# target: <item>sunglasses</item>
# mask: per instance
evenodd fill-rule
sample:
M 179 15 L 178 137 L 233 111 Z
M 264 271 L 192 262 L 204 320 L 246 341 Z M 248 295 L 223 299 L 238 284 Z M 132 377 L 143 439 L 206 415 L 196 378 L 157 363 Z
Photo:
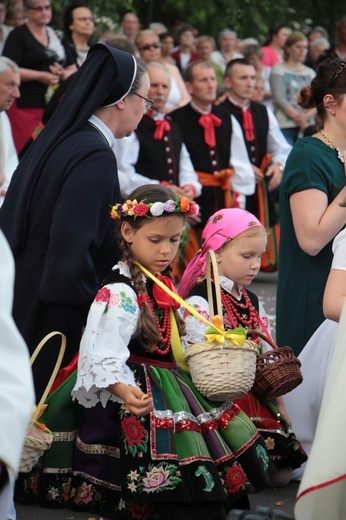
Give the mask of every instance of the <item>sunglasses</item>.
M 51 5 L 46 4 L 48 5 L 33 7 L 28 7 L 27 9 L 35 11 L 38 11 L 51 10 Z
M 161 45 L 160 43 L 150 43 L 152 44 L 147 43 L 149 44 L 145 44 L 138 48 L 141 50 L 150 50 L 152 48 L 158 49 L 162 46 Z
M 131 92 L 131 94 L 135 95 L 143 100 L 144 100 L 144 102 L 145 112 L 147 113 L 152 107 L 154 100 L 147 98 L 135 92 Z
M 332 85 L 341 73 L 345 70 L 346 66 L 346 62 L 344 61 L 343 60 L 340 66 L 331 79 L 328 84 L 328 87 L 332 86 Z

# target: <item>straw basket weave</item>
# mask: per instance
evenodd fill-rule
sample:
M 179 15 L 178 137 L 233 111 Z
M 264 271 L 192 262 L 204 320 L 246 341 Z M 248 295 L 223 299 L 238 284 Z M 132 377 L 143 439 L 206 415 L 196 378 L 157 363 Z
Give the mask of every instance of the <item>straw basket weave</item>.
M 210 400 L 221 401 L 242 397 L 252 388 L 255 377 L 258 345 L 250 340 L 245 340 L 244 345 L 240 347 L 227 338 L 224 345 L 213 342 L 204 341 L 190 346 L 186 349 L 185 356 L 189 366 L 192 380 L 198 391 Z M 214 316 L 214 309 L 212 293 L 211 266 L 213 266 L 214 284 L 216 291 L 217 312 L 222 318 L 222 307 L 217 265 L 214 252 L 208 251 L 206 274 L 209 307 L 211 316 Z
M 248 330 L 248 334 L 258 335 L 274 348 L 262 354 L 257 357 L 256 373 L 253 390 L 265 399 L 270 399 L 281 396 L 291 391 L 298 386 L 302 382 L 303 378 L 300 368 L 301 364 L 300 360 L 295 356 L 291 348 L 287 346 L 283 347 L 277 347 L 269 337 L 258 331 Z
M 60 351 L 53 371 L 45 390 L 30 421 L 26 435 L 20 463 L 19 471 L 26 473 L 30 471 L 44 452 L 50 448 L 53 440 L 52 435 L 43 431 L 37 426 L 35 424 L 41 409 L 48 395 L 54 381 L 56 377 L 62 361 L 66 346 L 66 338 L 62 333 L 54 331 L 44 337 L 36 348 L 30 359 L 32 365 L 37 356 L 47 341 L 52 337 L 56 335 L 61 335 L 61 340 Z

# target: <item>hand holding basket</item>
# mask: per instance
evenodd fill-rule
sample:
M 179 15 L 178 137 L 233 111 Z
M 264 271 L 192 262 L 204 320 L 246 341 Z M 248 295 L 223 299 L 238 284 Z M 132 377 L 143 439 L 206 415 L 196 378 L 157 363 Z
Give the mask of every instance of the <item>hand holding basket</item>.
M 220 401 L 242 397 L 252 388 L 255 377 L 258 346 L 254 341 L 244 339 L 241 346 L 231 339 L 227 339 L 227 333 L 223 345 L 215 340 L 211 342 L 206 339 L 200 343 L 191 345 L 186 349 L 185 356 L 190 369 L 192 381 L 200 393 L 211 400 Z M 210 314 L 214 318 L 214 308 L 212 290 L 211 266 L 213 268 L 214 284 L 216 293 L 217 313 L 222 318 L 222 306 L 217 264 L 214 252 L 208 251 L 206 270 L 207 289 Z
M 51 388 L 56 377 L 62 361 L 66 346 L 66 338 L 62 333 L 54 331 L 46 335 L 41 341 L 36 348 L 30 359 L 31 366 L 32 365 L 40 351 L 48 340 L 55 335 L 61 335 L 61 342 L 59 354 L 54 368 L 45 390 L 35 410 L 32 415 L 26 435 L 23 448 L 19 470 L 21 472 L 30 472 L 33 467 L 44 452 L 52 446 L 53 436 L 51 432 L 42 430 L 39 423 L 37 421 L 41 413 L 42 408 Z

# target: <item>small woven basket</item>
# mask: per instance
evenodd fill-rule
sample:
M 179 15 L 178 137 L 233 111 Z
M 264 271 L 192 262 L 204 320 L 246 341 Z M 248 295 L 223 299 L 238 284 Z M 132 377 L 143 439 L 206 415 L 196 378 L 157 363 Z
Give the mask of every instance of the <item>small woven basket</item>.
M 258 350 L 257 344 L 250 340 L 245 340 L 244 345 L 240 347 L 227 338 L 225 344 L 221 345 L 216 342 L 203 341 L 197 344 L 190 345 L 186 350 L 185 357 L 189 365 L 192 381 L 199 392 L 210 400 L 221 401 L 242 397 L 252 388 L 256 371 L 256 361 Z M 217 265 L 214 252 L 208 251 L 206 270 L 207 289 L 210 315 L 214 317 L 214 307 L 212 293 L 211 266 L 213 268 L 218 316 L 222 317 L 222 307 Z
M 258 331 L 253 331 L 250 329 L 247 333 L 259 336 L 271 345 L 273 349 L 257 356 L 256 373 L 253 390 L 265 399 L 272 399 L 283 395 L 291 391 L 299 385 L 304 380 L 300 369 L 301 363 L 299 359 L 295 356 L 292 349 L 288 346 L 282 347 L 277 347 L 271 339 L 264 334 Z
M 62 333 L 54 331 L 44 337 L 36 348 L 30 359 L 31 365 L 32 365 L 40 351 L 48 340 L 55 335 L 61 335 L 61 342 L 59 354 L 54 368 L 45 390 L 30 421 L 26 435 L 20 462 L 19 471 L 25 473 L 30 472 L 33 467 L 44 452 L 50 448 L 53 440 L 53 435 L 43 431 L 35 424 L 41 409 L 48 395 L 54 381 L 56 377 L 62 361 L 66 346 L 66 338 Z

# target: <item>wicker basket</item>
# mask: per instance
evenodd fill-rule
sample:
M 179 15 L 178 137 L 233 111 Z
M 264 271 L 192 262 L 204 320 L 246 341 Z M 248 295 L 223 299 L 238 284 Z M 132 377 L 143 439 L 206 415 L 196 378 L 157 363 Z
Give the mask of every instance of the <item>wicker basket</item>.
M 20 472 L 26 473 L 30 471 L 44 452 L 50 448 L 53 440 L 52 434 L 42 431 L 35 423 L 37 420 L 41 409 L 48 395 L 54 381 L 56 377 L 62 361 L 66 346 L 66 338 L 62 333 L 54 331 L 44 337 L 36 348 L 30 359 L 32 365 L 37 356 L 47 341 L 52 337 L 56 335 L 61 335 L 61 340 L 60 351 L 53 371 L 46 388 L 36 409 L 31 418 L 25 439 L 19 469 Z
M 281 396 L 291 391 L 298 386 L 302 382 L 303 378 L 300 368 L 301 364 L 299 359 L 295 356 L 291 348 L 287 346 L 283 347 L 277 347 L 269 337 L 258 331 L 248 330 L 248 333 L 259 336 L 271 345 L 273 349 L 257 356 L 256 375 L 253 387 L 253 390 L 265 399 L 270 399 Z
M 242 397 L 252 388 L 255 376 L 258 348 L 257 344 L 250 340 L 246 340 L 241 348 L 227 339 L 224 345 L 213 342 L 204 341 L 190 346 L 186 349 L 185 356 L 189 366 L 193 383 L 199 392 L 210 400 L 221 401 Z M 222 316 L 222 307 L 217 265 L 214 252 L 208 251 L 206 270 L 207 289 L 210 315 L 214 317 L 214 309 L 212 293 L 211 266 L 213 268 L 218 316 Z

